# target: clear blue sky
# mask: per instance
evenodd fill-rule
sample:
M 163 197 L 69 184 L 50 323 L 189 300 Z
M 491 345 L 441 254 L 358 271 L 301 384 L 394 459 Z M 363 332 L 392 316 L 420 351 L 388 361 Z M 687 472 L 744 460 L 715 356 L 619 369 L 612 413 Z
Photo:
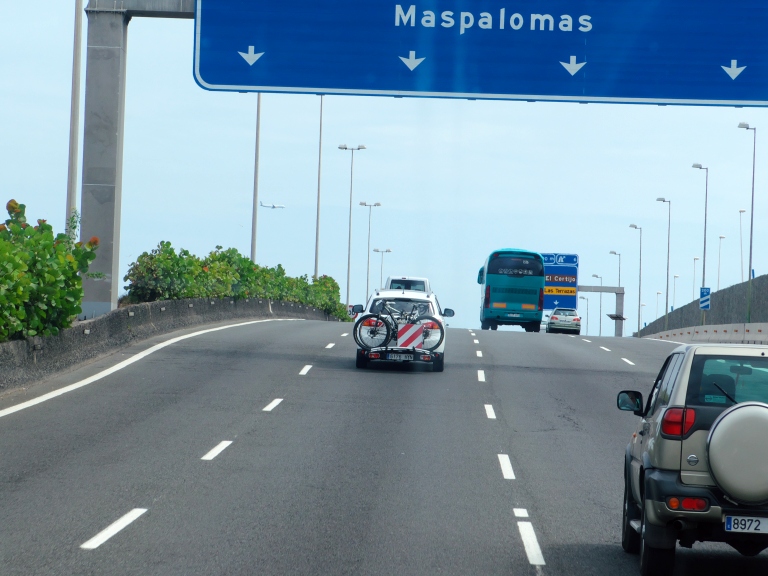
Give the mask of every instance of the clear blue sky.
M 768 270 L 767 192 L 768 112 L 753 109 L 343 97 L 325 97 L 320 272 L 337 278 L 345 298 L 350 154 L 337 150 L 339 144 L 368 146 L 355 156 L 351 300 L 363 302 L 366 282 L 367 209 L 357 206 L 360 201 L 383 203 L 373 214 L 372 247 L 393 249 L 384 260 L 384 273 L 429 276 L 443 305 L 457 310 L 451 326 L 478 327 L 479 295 L 475 274 L 488 253 L 497 247 L 516 246 L 547 252 L 579 253 L 581 284 L 593 284 L 592 273 L 603 275 L 605 285 L 618 282 L 618 259 L 608 251 L 620 252 L 629 332 L 637 327 L 638 236 L 629 223 L 643 226 L 643 283 L 644 321 L 653 320 L 659 291 L 659 314 L 663 314 L 666 267 L 667 206 L 655 201 L 658 195 L 673 199 L 671 274 L 677 274 L 677 306 L 692 301 L 694 256 L 702 256 L 705 172 L 690 168 L 695 161 L 711 168 L 707 284 L 716 289 L 719 236 L 723 234 L 721 288 L 740 281 L 739 208 L 750 209 L 753 134 L 736 128 L 741 120 L 758 127 L 754 263 L 758 276 Z M 255 131 L 256 95 L 204 92 L 192 77 L 193 21 L 135 19 L 130 23 L 120 266 L 122 274 L 139 254 L 165 240 L 203 256 L 220 244 L 249 254 Z M 24 3 L 6 3 L 0 10 L 0 78 L 0 165 L 3 177 L 2 204 L 12 197 L 27 205 L 30 218 L 47 218 L 57 230 L 63 229 L 66 194 L 74 2 L 57 2 L 32 17 Z M 319 109 L 319 96 L 263 95 L 260 194 L 264 202 L 287 205 L 285 210 L 263 210 L 259 216 L 258 263 L 271 266 L 282 263 L 291 275 L 312 274 L 314 265 Z M 598 296 L 590 295 L 590 333 L 597 333 Z M 371 285 L 378 285 L 380 256 L 371 254 Z M 748 258 L 749 210 L 744 216 L 744 262 Z M 603 296 L 603 313 L 612 312 L 614 297 Z M 603 334 L 613 333 L 610 320 L 604 319 Z M 701 261 L 695 276 L 701 282 Z

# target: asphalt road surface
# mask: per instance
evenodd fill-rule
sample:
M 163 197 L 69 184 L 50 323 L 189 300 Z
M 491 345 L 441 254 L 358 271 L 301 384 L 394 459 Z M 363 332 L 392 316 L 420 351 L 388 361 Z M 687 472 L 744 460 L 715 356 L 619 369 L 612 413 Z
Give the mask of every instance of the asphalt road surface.
M 636 418 L 615 408 L 616 393 L 623 388 L 646 392 L 672 345 L 656 341 L 450 329 L 447 336 L 445 373 L 433 373 L 421 366 L 382 366 L 356 370 L 350 324 L 301 321 L 262 321 L 200 333 L 200 328 L 150 340 L 48 381 L 0 396 L 0 575 L 344 575 L 636 575 L 639 558 L 623 553 L 620 544 L 623 454 Z M 766 574 L 768 553 L 745 559 L 725 545 L 698 544 L 691 550 L 678 549 L 676 575 Z

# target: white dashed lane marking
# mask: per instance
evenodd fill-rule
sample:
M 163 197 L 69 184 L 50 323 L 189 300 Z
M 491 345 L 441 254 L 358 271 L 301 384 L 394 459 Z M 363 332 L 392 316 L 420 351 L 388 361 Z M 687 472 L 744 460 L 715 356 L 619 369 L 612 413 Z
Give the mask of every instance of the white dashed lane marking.
M 601 349 L 608 352 L 611 352 L 611 350 L 605 347 L 601 346 L 600 347 Z
M 482 351 L 478 351 L 480 350 L 476 351 L 477 357 L 483 357 L 483 355 Z
M 636 364 L 631 361 L 625 358 L 622 358 L 623 361 L 630 365 L 634 366 Z
M 274 400 L 264 408 L 263 407 L 263 411 L 268 412 L 270 412 L 282 402 L 283 401 L 282 397 Z
M 535 532 L 531 523 L 526 521 L 518 521 L 518 526 L 528 559 L 530 564 L 536 566 L 543 566 L 545 563 L 542 552 L 536 537 Z
M 488 419 L 496 419 L 496 415 L 492 405 L 486 403 L 485 408 Z
M 585 339 L 581 339 L 585 342 L 591 343 L 591 340 Z
M 474 342 L 475 344 L 479 344 L 479 340 L 478 339 L 474 339 Z
M 512 480 L 516 479 L 512 468 L 511 462 L 508 455 L 504 454 L 498 454 L 498 457 L 504 479 Z
M 348 333 L 345 333 L 341 334 L 341 337 L 344 337 L 348 336 Z
M 312 365 L 305 365 L 303 369 L 301 370 L 299 374 L 303 376 L 304 375 L 305 375 L 309 372 L 312 367 Z
M 212 460 L 221 453 L 225 449 L 232 444 L 232 441 L 222 441 L 214 448 L 200 459 L 208 461 Z
M 147 512 L 147 509 L 135 509 L 130 512 L 112 524 L 104 530 L 80 546 L 80 548 L 90 550 L 95 549 L 132 523 L 142 515 Z
M 324 348 L 329 349 L 330 349 L 334 347 L 335 345 L 335 343 L 330 343 Z
M 478 381 L 481 382 L 485 382 L 485 374 L 484 370 L 478 370 Z
M 529 515 L 526 509 L 518 508 L 513 509 L 513 510 L 515 517 L 520 518 L 527 518 L 530 516 Z

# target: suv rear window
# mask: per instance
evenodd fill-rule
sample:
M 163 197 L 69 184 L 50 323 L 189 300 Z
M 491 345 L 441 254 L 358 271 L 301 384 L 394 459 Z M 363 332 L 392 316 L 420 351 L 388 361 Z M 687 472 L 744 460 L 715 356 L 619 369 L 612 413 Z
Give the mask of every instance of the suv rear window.
M 419 291 L 426 292 L 425 282 L 420 280 L 401 279 L 397 280 L 391 280 L 389 289 L 401 289 Z
M 377 299 L 373 301 L 370 307 L 370 312 L 375 313 L 383 312 L 385 314 L 392 311 L 396 311 L 407 314 L 424 315 L 434 315 L 432 304 L 428 301 L 404 298 L 390 299 Z M 385 305 L 389 310 L 385 310 Z
M 551 314 L 553 315 L 569 317 L 573 317 L 577 316 L 577 314 L 575 310 L 562 309 L 557 309 Z
M 687 393 L 686 404 L 690 406 L 729 406 L 733 404 L 728 395 L 737 402 L 756 401 L 768 403 L 768 358 L 732 356 L 708 356 L 695 356 L 692 365 Z

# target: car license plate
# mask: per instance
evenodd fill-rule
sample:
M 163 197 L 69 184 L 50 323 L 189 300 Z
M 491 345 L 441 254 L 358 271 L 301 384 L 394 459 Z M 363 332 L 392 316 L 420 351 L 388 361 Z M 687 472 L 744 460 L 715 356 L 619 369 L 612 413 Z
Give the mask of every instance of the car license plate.
M 387 353 L 387 360 L 402 361 L 413 361 L 413 354 L 405 354 Z
M 768 518 L 745 517 L 737 516 L 726 516 L 725 521 L 725 531 L 730 532 L 755 533 L 768 533 Z
M 507 316 L 510 317 L 514 317 L 516 318 L 522 316 L 518 313 L 508 313 Z

